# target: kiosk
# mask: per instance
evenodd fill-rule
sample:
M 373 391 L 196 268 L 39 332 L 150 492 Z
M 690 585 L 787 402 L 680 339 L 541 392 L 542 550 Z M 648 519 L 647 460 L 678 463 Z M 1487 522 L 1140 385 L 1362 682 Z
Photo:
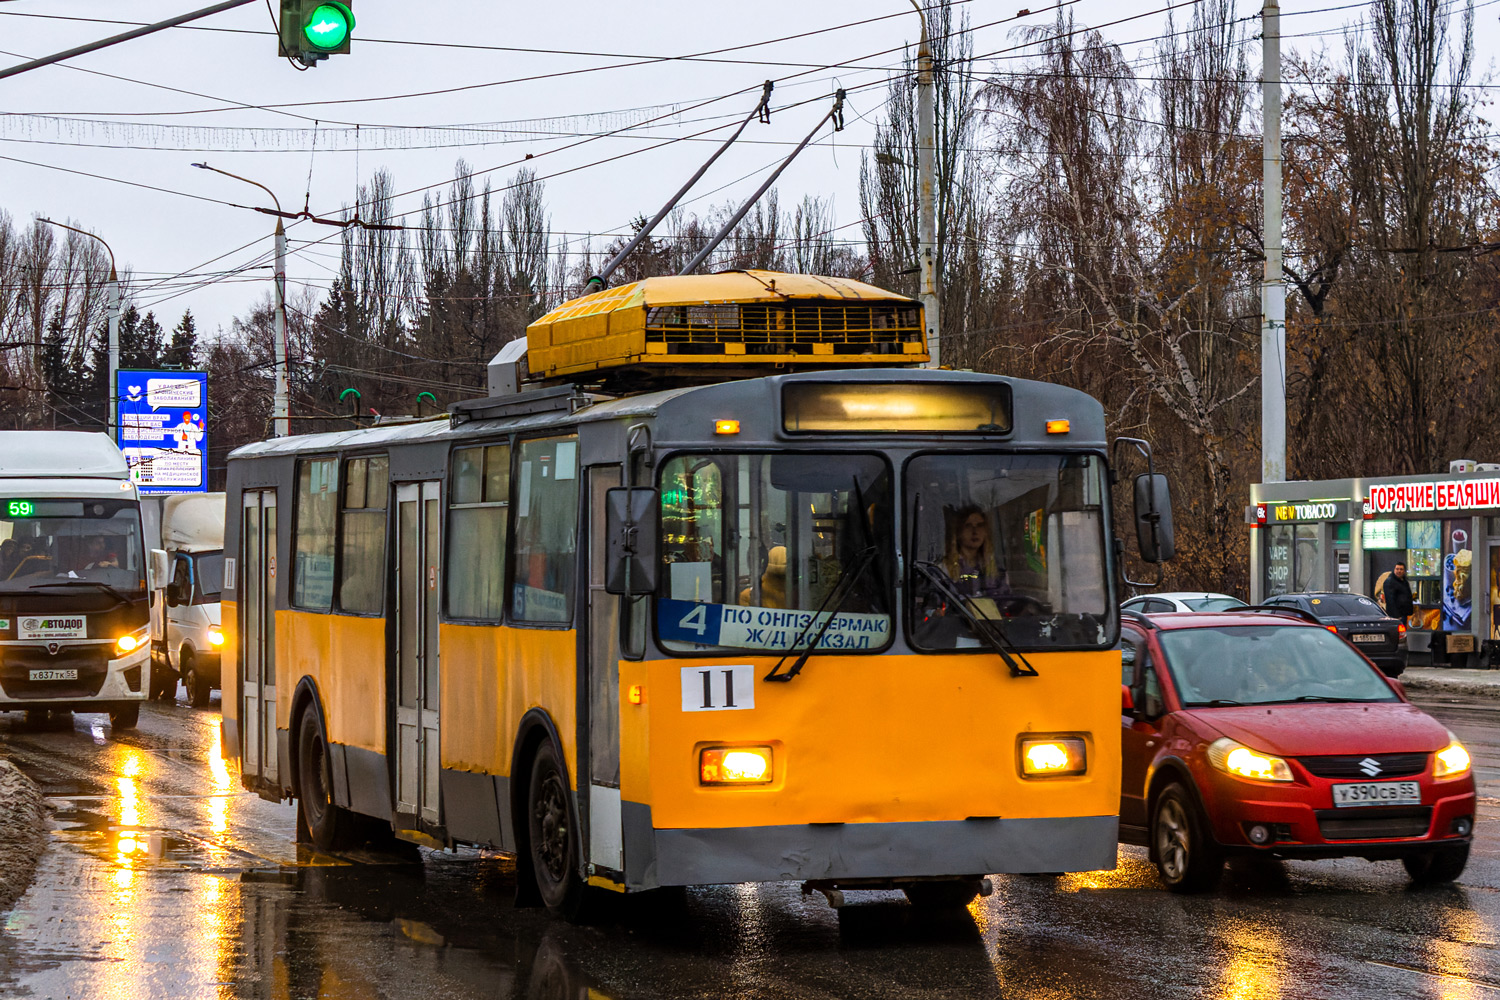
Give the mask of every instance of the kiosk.
M 1246 518 L 1251 527 L 1251 603 L 1282 593 L 1323 590 L 1361 593 L 1380 600 L 1383 581 L 1398 562 L 1404 562 L 1416 609 L 1408 620 L 1408 650 L 1419 655 L 1430 651 L 1434 663 L 1457 666 L 1500 664 L 1500 464 L 1453 461 L 1449 474 L 1254 484 Z

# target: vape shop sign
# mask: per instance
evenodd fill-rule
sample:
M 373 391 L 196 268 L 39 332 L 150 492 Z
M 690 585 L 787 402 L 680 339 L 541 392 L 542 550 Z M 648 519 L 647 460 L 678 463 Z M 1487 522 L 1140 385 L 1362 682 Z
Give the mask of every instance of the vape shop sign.
M 1367 515 L 1413 512 L 1451 511 L 1500 506 L 1500 479 L 1470 479 L 1459 481 L 1424 482 L 1372 485 L 1364 508 Z

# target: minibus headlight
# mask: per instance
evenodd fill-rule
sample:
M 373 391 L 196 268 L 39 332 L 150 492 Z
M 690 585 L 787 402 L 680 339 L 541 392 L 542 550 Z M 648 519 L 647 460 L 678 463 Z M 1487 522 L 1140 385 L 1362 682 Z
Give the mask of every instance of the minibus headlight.
M 1020 763 L 1022 776 L 1032 778 L 1077 775 L 1085 773 L 1087 768 L 1086 741 L 1078 737 L 1023 738 L 1020 747 Z
M 700 783 L 707 785 L 746 784 L 766 784 L 773 780 L 773 765 L 772 748 L 768 746 L 742 746 L 738 747 L 717 747 L 703 749 L 700 754 Z
M 143 628 L 132 633 L 128 633 L 117 638 L 116 645 L 118 653 L 128 654 L 145 645 L 148 640 L 149 630 Z
M 1433 773 L 1435 778 L 1448 778 L 1460 776 L 1468 772 L 1471 766 L 1470 754 L 1450 731 L 1448 735 L 1450 741 L 1446 747 L 1435 755 Z
M 215 628 L 209 631 L 209 641 L 212 646 L 219 647 L 223 645 L 225 641 L 224 633 L 219 628 Z
M 1271 782 L 1288 782 L 1293 780 L 1291 769 L 1284 759 L 1255 751 L 1231 739 L 1222 738 L 1209 745 L 1207 752 L 1208 761 L 1217 769 L 1233 775 L 1251 780 Z

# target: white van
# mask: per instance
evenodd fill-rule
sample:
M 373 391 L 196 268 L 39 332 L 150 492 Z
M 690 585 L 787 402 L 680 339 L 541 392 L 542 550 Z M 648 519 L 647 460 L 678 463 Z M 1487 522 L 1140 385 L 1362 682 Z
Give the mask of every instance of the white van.
M 153 663 L 151 690 L 152 698 L 173 698 L 179 678 L 183 683 L 190 703 L 199 707 L 209 704 L 211 690 L 220 687 L 222 649 L 224 641 L 220 615 L 220 596 L 225 574 L 223 551 L 225 494 L 215 493 L 169 495 L 161 500 L 159 523 L 161 549 L 152 549 L 153 581 L 152 651 Z

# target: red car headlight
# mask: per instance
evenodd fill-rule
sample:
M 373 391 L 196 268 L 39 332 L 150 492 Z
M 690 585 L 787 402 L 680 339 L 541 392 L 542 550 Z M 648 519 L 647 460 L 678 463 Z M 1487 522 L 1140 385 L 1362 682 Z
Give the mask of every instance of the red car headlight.
M 1284 759 L 1255 751 L 1239 742 L 1226 738 L 1221 738 L 1210 745 L 1207 750 L 1207 756 L 1211 765 L 1220 770 L 1238 777 L 1250 780 L 1270 782 L 1288 782 L 1294 779 L 1289 765 Z

